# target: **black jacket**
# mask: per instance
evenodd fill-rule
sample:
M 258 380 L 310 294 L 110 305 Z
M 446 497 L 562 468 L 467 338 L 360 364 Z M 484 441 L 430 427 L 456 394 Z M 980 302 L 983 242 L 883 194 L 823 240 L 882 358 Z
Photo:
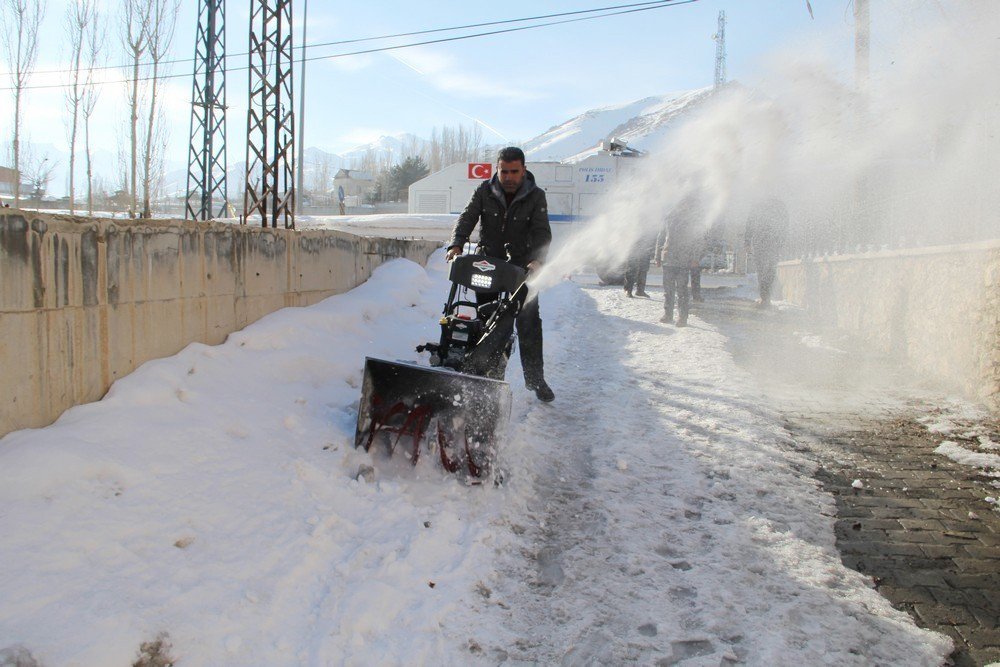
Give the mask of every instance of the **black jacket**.
M 752 248 L 754 253 L 764 253 L 771 254 L 780 252 L 782 246 L 788 233 L 789 221 L 789 216 L 787 208 L 783 202 L 775 197 L 756 203 L 751 209 L 748 216 L 745 240 L 746 245 Z
M 534 176 L 526 171 L 525 179 L 508 208 L 497 174 L 482 183 L 475 191 L 467 207 L 457 220 L 448 247 L 464 247 L 478 222 L 480 226 L 480 243 L 486 255 L 499 258 L 506 258 L 506 245 L 510 244 L 511 262 L 524 268 L 532 261 L 544 261 L 552 236 L 548 218 L 545 191 L 535 185 Z
M 703 251 L 704 239 L 704 207 L 699 198 L 693 195 L 688 195 L 669 213 L 656 241 L 655 255 L 667 267 L 692 267 L 699 260 Z

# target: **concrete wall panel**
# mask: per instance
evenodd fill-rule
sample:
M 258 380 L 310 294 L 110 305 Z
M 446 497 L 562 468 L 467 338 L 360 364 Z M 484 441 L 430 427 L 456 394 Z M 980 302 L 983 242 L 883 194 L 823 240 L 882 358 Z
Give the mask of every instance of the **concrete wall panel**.
M 134 223 L 4 210 L 0 218 L 0 436 L 15 429 L 47 425 L 72 405 L 100 399 L 114 381 L 151 359 L 172 355 L 191 343 L 219 344 L 231 333 L 284 306 L 307 306 L 357 286 L 382 262 L 401 256 L 423 264 L 439 242 L 362 238 L 338 231 L 266 229 L 256 227 L 177 221 L 139 221 Z

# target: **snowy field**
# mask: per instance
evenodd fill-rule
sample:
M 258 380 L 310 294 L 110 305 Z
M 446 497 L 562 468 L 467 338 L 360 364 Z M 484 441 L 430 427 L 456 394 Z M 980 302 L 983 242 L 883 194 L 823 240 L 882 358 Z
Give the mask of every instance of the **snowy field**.
M 357 451 L 352 447 L 363 358 L 413 359 L 415 344 L 436 338 L 437 318 L 447 287 L 441 252 L 425 268 L 403 259 L 384 265 L 366 284 L 308 308 L 281 309 L 213 347 L 193 344 L 174 357 L 150 362 L 115 384 L 103 401 L 71 409 L 51 427 L 12 433 L 0 441 L 0 656 L 45 665 L 130 665 L 148 641 L 182 666 L 384 664 L 719 664 L 939 665 L 952 648 L 948 638 L 920 629 L 874 591 L 865 577 L 842 566 L 833 541 L 834 502 L 810 476 L 815 464 L 794 451 L 776 416 L 756 404 L 751 380 L 734 365 L 721 334 L 695 316 L 686 330 L 660 325 L 658 301 L 622 299 L 618 289 L 602 288 L 580 275 L 541 294 L 548 376 L 558 399 L 543 405 L 524 389 L 516 358 L 507 372 L 515 393 L 511 430 L 502 455 L 509 478 L 503 488 L 465 487 L 424 456 L 417 467 Z M 375 482 L 355 479 L 360 466 L 375 463 Z

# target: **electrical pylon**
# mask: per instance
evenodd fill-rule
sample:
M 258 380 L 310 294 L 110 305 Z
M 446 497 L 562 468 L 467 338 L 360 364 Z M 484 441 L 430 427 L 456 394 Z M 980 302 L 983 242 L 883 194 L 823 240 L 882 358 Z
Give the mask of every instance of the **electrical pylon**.
M 279 218 L 285 228 L 294 228 L 294 146 L 292 0 L 251 0 L 250 29 L 249 99 L 247 131 L 246 174 L 242 222 L 246 223 L 259 216 L 263 227 L 277 227 Z
M 185 219 L 201 220 L 227 217 L 226 156 L 225 114 L 226 110 L 225 77 L 225 0 L 200 0 L 195 52 L 195 66 L 193 84 Z

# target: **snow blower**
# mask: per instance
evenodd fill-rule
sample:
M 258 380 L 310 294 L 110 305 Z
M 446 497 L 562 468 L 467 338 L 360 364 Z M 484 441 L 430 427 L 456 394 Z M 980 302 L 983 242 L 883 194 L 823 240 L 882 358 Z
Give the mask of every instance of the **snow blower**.
M 418 345 L 416 352 L 430 352 L 430 367 L 408 362 L 366 358 L 354 446 L 370 451 L 375 443 L 386 446 L 390 455 L 402 445 L 414 466 L 425 446 L 439 457 L 444 469 L 480 480 L 493 475 L 498 441 L 506 430 L 511 410 L 511 389 L 504 379 L 508 359 L 513 349 L 515 319 L 527 296 L 526 271 L 506 261 L 480 255 L 463 255 L 452 260 L 449 276 L 452 285 L 440 319 L 441 333 L 439 342 Z M 470 291 L 476 295 L 495 294 L 497 298 L 480 304 L 481 298 L 469 301 Z

